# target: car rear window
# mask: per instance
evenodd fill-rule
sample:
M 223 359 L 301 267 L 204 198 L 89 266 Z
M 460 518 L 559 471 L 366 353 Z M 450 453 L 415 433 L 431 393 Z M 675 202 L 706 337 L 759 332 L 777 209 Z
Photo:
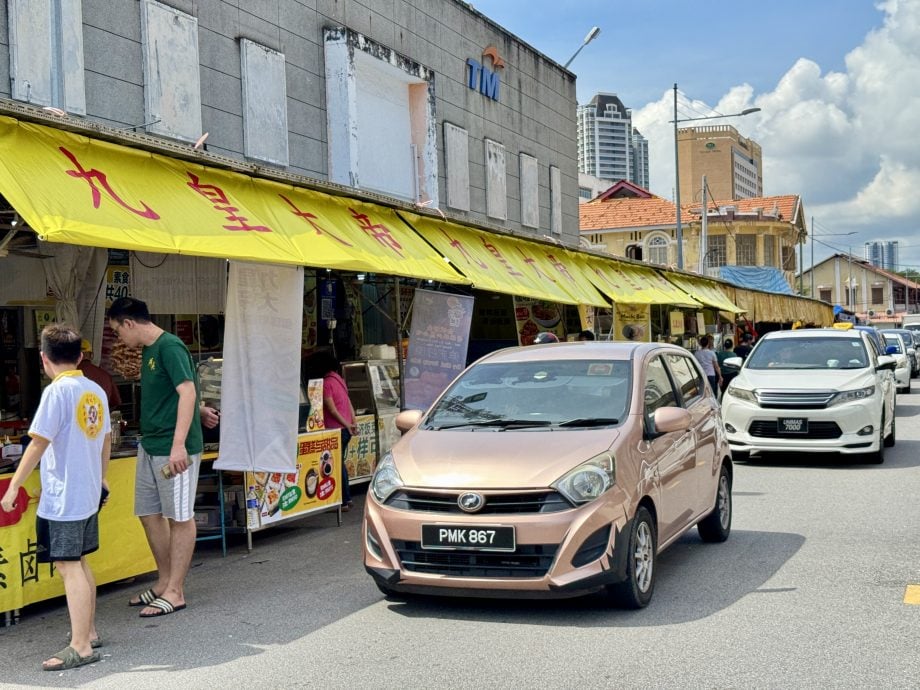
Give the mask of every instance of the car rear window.
M 868 354 L 861 338 L 815 337 L 776 338 L 762 340 L 748 358 L 744 366 L 749 369 L 767 369 L 771 368 L 794 369 L 860 369 L 869 366 Z
M 598 360 L 548 360 L 510 363 L 485 363 L 474 366 L 452 385 L 430 411 L 426 419 L 427 429 L 453 427 L 467 423 L 498 423 L 502 421 L 530 421 L 552 425 L 579 420 L 607 420 L 622 421 L 626 416 L 631 387 L 631 364 L 626 361 Z

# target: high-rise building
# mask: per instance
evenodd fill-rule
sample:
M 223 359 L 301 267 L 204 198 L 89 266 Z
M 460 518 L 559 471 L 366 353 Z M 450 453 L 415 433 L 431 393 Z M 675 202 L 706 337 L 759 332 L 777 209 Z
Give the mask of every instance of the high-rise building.
M 702 175 L 706 175 L 711 198 L 723 200 L 734 200 L 763 196 L 762 163 L 762 153 L 760 145 L 750 139 L 741 136 L 735 128 L 729 125 L 708 125 L 678 129 L 678 148 L 681 203 L 701 202 Z
M 873 266 L 891 271 L 895 271 L 899 268 L 898 245 L 898 241 L 871 241 L 864 244 L 865 257 Z
M 631 112 L 614 93 L 597 93 L 588 104 L 577 107 L 578 168 L 580 172 L 600 178 L 611 180 L 627 180 L 647 189 L 649 185 L 648 158 L 648 142 L 632 125 Z

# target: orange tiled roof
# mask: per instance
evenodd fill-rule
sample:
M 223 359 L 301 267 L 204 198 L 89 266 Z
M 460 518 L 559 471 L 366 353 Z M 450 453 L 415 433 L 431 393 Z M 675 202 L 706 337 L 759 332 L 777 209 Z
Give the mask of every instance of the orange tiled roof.
M 608 230 L 620 230 L 658 227 L 674 225 L 676 221 L 676 208 L 673 202 L 654 195 L 649 198 L 616 198 L 605 200 L 597 199 L 579 205 L 580 231 L 586 233 Z M 771 216 L 775 208 L 784 222 L 792 223 L 800 200 L 797 194 L 714 202 L 711 206 L 735 206 L 737 214 L 751 213 L 755 208 L 763 208 L 763 214 Z M 698 203 L 682 205 L 682 225 L 686 225 L 699 219 L 701 208 Z

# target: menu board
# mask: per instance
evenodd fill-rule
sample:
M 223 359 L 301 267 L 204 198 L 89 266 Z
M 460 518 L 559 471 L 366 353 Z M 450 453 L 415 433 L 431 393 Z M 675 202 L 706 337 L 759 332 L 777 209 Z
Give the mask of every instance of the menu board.
M 345 464 L 350 480 L 361 479 L 371 476 L 375 468 L 377 453 L 377 434 L 375 416 L 371 414 L 357 416 L 355 420 L 358 433 L 351 438 L 346 454 Z
M 247 502 L 247 527 L 251 530 L 259 529 L 291 518 L 341 505 L 341 435 L 339 430 L 329 430 L 319 432 L 299 434 L 295 472 L 246 472 L 244 490 Z
M 557 335 L 560 341 L 564 340 L 564 325 L 562 321 L 562 309 L 560 305 L 548 301 L 525 298 L 514 297 L 515 320 L 517 325 L 518 341 L 520 345 L 531 345 L 537 335 L 542 332 L 551 332 Z

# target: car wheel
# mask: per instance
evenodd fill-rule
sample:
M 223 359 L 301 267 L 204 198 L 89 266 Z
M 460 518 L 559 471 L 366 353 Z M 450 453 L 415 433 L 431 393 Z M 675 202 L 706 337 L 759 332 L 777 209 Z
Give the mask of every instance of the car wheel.
M 896 418 L 892 420 L 891 429 L 891 433 L 885 437 L 884 442 L 884 447 L 891 447 L 895 446 L 896 440 Z
M 885 438 L 885 416 L 883 415 L 879 431 L 878 446 L 878 451 L 866 454 L 866 461 L 871 464 L 882 464 L 884 461 L 884 449 L 886 445 Z
M 731 482 L 727 466 L 723 465 L 720 472 L 715 504 L 712 510 L 697 526 L 700 536 L 705 542 L 714 543 L 726 541 L 731 531 L 732 509 Z
M 655 526 L 650 512 L 644 507 L 640 506 L 634 519 L 628 542 L 626 577 L 624 581 L 608 586 L 608 593 L 613 603 L 623 608 L 636 609 L 645 607 L 651 600 L 654 588 L 656 574 L 657 546 Z

